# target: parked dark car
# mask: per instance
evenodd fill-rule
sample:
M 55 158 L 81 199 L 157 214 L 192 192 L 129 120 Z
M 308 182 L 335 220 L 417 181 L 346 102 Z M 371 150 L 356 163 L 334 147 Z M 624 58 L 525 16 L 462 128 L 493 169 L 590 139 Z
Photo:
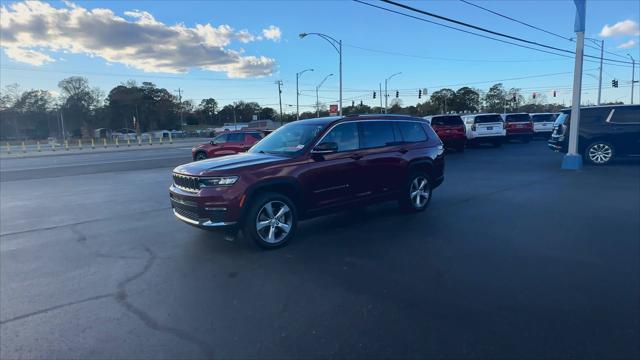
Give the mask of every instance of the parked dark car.
M 349 207 L 396 199 L 407 210 L 417 212 L 425 209 L 432 197 L 432 192 L 444 179 L 444 150 L 441 142 L 425 120 L 406 116 L 379 115 L 316 118 L 293 122 L 278 129 L 251 148 L 249 152 L 181 165 L 174 169 L 170 197 L 175 217 L 199 228 L 241 230 L 245 236 L 252 239 L 261 247 L 272 248 L 283 246 L 294 236 L 299 220 Z
M 640 105 L 607 105 L 605 106 L 582 107 L 580 111 L 580 121 L 578 139 L 578 150 L 586 161 L 592 164 L 599 165 L 609 164 L 618 157 L 640 155 Z M 554 129 L 548 144 L 553 151 L 567 152 L 569 139 L 571 110 L 567 109 L 562 111 L 554 123 Z
M 516 139 L 526 143 L 530 142 L 534 134 L 534 130 L 533 123 L 529 114 L 527 113 L 513 113 L 509 114 L 500 114 L 505 122 L 506 136 L 507 141 Z
M 452 148 L 459 152 L 463 152 L 467 141 L 465 124 L 459 115 L 436 115 L 424 117 L 430 124 L 432 128 L 443 142 L 445 148 Z
M 262 139 L 263 135 L 260 131 L 236 131 L 220 134 L 210 141 L 210 142 L 198 145 L 192 149 L 192 157 L 194 161 L 203 160 L 203 159 L 235 154 L 241 152 L 247 151 L 249 148 Z

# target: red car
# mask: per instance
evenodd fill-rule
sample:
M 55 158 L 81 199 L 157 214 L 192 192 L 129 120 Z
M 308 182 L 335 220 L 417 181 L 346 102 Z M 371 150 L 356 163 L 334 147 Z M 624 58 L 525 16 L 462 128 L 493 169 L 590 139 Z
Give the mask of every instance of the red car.
M 205 229 L 238 230 L 264 248 L 273 248 L 285 245 L 294 235 L 299 220 L 337 211 L 346 207 L 362 206 L 374 202 L 397 200 L 406 210 L 416 212 L 425 210 L 431 198 L 432 191 L 444 181 L 444 160 L 442 143 L 425 120 L 406 116 L 378 115 L 359 115 L 343 117 L 329 117 L 296 121 L 282 126 L 245 153 L 194 162 L 179 166 L 173 170 L 173 182 L 169 191 L 174 214 L 180 221 Z
M 262 134 L 257 131 L 236 131 L 226 133 L 216 136 L 213 140 L 208 143 L 198 145 L 192 149 L 192 156 L 194 161 L 205 160 L 203 159 L 229 155 L 231 155 L 246 151 L 263 138 Z
M 501 114 L 506 126 L 506 135 L 507 141 L 513 139 L 518 139 L 526 143 L 530 142 L 533 137 L 534 133 L 533 124 L 531 117 L 528 113 L 513 113 L 509 114 Z
M 426 117 L 426 118 L 430 123 L 433 129 L 442 141 L 446 148 L 452 148 L 459 152 L 463 152 L 467 141 L 465 124 L 460 116 L 456 115 L 435 115 Z

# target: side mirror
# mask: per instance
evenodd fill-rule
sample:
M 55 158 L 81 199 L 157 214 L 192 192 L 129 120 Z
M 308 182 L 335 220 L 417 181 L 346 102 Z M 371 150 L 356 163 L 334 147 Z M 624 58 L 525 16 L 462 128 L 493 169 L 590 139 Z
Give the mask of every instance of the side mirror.
M 335 142 L 324 142 L 322 143 L 317 145 L 312 151 L 313 154 L 325 154 L 334 153 L 338 151 L 338 144 Z

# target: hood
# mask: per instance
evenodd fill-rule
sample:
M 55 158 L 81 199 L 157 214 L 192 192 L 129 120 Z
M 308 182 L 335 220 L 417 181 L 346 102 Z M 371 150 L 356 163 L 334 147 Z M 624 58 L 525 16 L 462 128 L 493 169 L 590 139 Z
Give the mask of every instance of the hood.
M 216 158 L 193 162 L 176 167 L 173 171 L 177 173 L 188 175 L 208 175 L 208 173 L 221 171 L 222 172 L 231 171 L 240 168 L 286 160 L 290 158 L 270 154 L 254 153 L 241 153 L 233 155 L 225 156 Z

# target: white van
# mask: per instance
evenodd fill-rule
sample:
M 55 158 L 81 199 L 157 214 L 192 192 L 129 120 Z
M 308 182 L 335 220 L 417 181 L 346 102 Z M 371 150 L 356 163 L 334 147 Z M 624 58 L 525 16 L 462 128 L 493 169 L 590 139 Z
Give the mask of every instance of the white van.
M 471 143 L 491 143 L 497 147 L 501 146 L 505 141 L 506 135 L 505 123 L 500 115 L 496 113 L 481 113 L 461 116 L 465 124 L 467 140 Z

